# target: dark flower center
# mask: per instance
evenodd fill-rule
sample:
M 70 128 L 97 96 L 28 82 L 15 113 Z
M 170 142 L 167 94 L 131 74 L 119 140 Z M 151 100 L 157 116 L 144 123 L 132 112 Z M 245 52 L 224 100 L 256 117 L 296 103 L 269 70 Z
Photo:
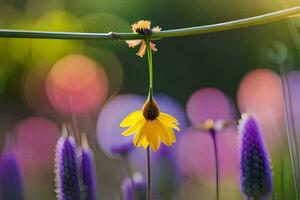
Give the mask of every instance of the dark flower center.
M 150 35 L 152 32 L 152 30 L 147 28 L 139 28 L 135 31 L 138 33 L 144 35 Z
M 152 102 L 148 100 L 147 101 L 144 105 L 143 110 L 143 116 L 144 116 L 146 120 L 155 120 L 159 115 L 159 109 L 157 103 L 153 100 Z

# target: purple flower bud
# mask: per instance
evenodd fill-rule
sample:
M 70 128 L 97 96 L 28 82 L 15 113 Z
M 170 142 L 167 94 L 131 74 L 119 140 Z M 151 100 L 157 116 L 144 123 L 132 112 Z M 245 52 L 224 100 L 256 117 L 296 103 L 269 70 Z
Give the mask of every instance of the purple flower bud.
M 57 198 L 60 200 L 80 200 L 80 193 L 79 174 L 78 159 L 77 159 L 75 139 L 73 137 L 63 133 L 63 134 L 59 139 L 57 143 L 56 150 L 55 170 L 56 180 L 56 186 Z
M 96 200 L 97 198 L 97 191 L 96 176 L 94 160 L 93 153 L 91 149 L 89 148 L 86 137 L 83 134 L 82 143 L 83 143 L 81 151 L 81 161 L 82 165 L 81 167 L 83 184 L 84 186 L 85 196 L 85 200 Z
M 244 114 L 243 113 L 240 123 L 241 146 L 241 159 L 240 163 L 241 171 L 241 188 L 243 193 L 249 198 L 260 200 L 267 199 L 271 195 L 272 189 L 272 174 L 270 164 L 269 156 L 265 148 L 263 140 L 261 135 L 261 131 L 257 121 L 254 117 Z
M 140 173 L 135 173 L 132 178 L 133 184 L 131 183 L 131 179 L 127 177 L 122 182 L 121 188 L 124 200 L 142 200 L 146 199 L 147 184 Z
M 5 149 L 1 156 L 0 161 L 0 199 L 7 200 L 23 200 L 24 198 L 24 192 L 22 180 L 18 162 L 14 154 L 11 149 Z
M 112 145 L 111 150 L 112 154 L 116 155 L 120 155 L 124 156 L 131 152 L 131 150 L 132 152 L 134 148 L 132 142 L 130 141 L 131 142 L 120 144 Z

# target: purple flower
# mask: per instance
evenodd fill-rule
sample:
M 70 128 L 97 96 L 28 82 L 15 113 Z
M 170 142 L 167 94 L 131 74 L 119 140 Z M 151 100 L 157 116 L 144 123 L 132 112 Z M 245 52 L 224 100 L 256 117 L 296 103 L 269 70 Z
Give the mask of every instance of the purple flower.
M 21 176 L 18 162 L 13 152 L 10 148 L 5 148 L 5 149 L 1 156 L 0 161 L 0 199 L 7 200 L 23 200 L 24 198 L 24 192 L 22 180 Z
M 60 200 L 80 200 L 80 191 L 79 176 L 79 172 L 78 161 L 76 151 L 76 145 L 74 137 L 68 135 L 65 130 L 63 134 L 59 139 L 57 143 L 56 150 L 55 170 L 56 180 L 56 186 L 57 198 Z
M 85 135 L 83 135 L 82 142 L 83 143 L 81 153 L 81 161 L 82 167 L 81 165 L 82 178 L 84 187 L 85 195 L 85 200 L 96 200 L 97 198 L 97 194 L 96 187 L 97 189 L 96 178 L 95 167 L 93 153 L 91 149 L 89 147 Z
M 121 144 L 118 144 L 112 145 L 111 150 L 112 154 L 115 155 L 119 155 L 124 156 L 128 155 L 132 150 L 133 152 L 134 147 L 131 141 L 130 142 Z
M 146 195 L 147 185 L 144 179 L 140 173 L 136 173 L 132 176 L 132 180 L 129 178 L 128 177 L 123 180 L 121 187 L 122 192 L 124 200 L 142 200 L 146 199 Z M 130 182 L 133 181 L 133 184 Z
M 269 157 L 264 145 L 264 143 L 261 135 L 261 131 L 257 121 L 254 117 L 244 114 L 243 113 L 240 123 L 241 147 L 241 158 L 240 162 L 241 172 L 241 188 L 243 193 L 249 198 L 253 198 L 259 200 L 269 199 L 272 191 L 272 174 L 271 170 Z

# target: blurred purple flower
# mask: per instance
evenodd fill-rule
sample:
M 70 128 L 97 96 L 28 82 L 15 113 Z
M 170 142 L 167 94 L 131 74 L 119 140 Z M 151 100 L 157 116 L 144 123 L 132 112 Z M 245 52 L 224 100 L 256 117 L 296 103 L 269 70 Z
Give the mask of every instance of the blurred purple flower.
M 271 194 L 272 190 L 272 174 L 271 170 L 269 157 L 264 145 L 263 138 L 262 140 L 260 128 L 256 119 L 252 116 L 247 115 L 243 113 L 240 123 L 241 147 L 241 158 L 240 162 L 241 172 L 241 188 L 243 193 L 249 198 L 253 198 L 259 200 L 264 200 L 269 198 Z
M 128 177 L 123 180 L 121 187 L 122 192 L 124 200 L 142 200 L 146 199 L 146 195 L 147 185 L 143 177 L 140 173 L 135 173 L 132 177 L 132 179 L 128 178 Z M 133 184 L 130 182 L 133 181 Z
M 81 151 L 81 160 L 82 166 L 81 166 L 83 185 L 84 185 L 85 197 L 84 199 L 87 200 L 96 200 L 97 198 L 97 188 L 95 166 L 94 160 L 93 153 L 89 146 L 86 138 L 85 135 L 83 135 L 82 142 L 83 143 Z
M 134 150 L 134 147 L 131 141 L 127 143 L 117 144 L 115 144 L 111 146 L 111 150 L 112 154 L 116 156 L 118 155 L 125 156 L 129 153 Z
M 18 162 L 13 152 L 10 147 L 4 149 L 4 151 L 1 156 L 0 161 L 0 199 L 7 200 L 23 200 L 24 198 L 24 192 L 22 180 Z
M 76 151 L 76 145 L 74 137 L 68 135 L 68 134 L 65 128 L 62 135 L 59 139 L 57 143 L 56 150 L 55 168 L 56 182 L 56 186 L 57 198 L 60 200 L 80 200 L 80 194 L 79 173 L 79 169 L 77 156 Z

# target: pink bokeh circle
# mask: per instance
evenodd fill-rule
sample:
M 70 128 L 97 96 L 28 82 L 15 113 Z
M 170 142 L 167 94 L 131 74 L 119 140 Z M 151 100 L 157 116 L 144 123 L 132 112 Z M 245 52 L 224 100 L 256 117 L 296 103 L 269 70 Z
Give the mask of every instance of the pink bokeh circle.
M 216 120 L 221 119 L 230 119 L 234 118 L 234 112 L 233 105 L 231 101 L 224 93 L 219 90 L 215 88 L 202 88 L 191 95 L 191 96 L 188 100 L 186 107 L 186 109 L 188 117 L 192 124 L 196 124 L 203 123 L 205 120 L 210 119 Z
M 82 114 L 98 110 L 107 97 L 108 91 L 108 81 L 106 73 L 101 66 L 91 59 L 82 55 L 69 55 L 56 62 L 50 71 L 46 80 L 45 85 L 47 96 L 51 104 L 58 113 L 65 114 Z

